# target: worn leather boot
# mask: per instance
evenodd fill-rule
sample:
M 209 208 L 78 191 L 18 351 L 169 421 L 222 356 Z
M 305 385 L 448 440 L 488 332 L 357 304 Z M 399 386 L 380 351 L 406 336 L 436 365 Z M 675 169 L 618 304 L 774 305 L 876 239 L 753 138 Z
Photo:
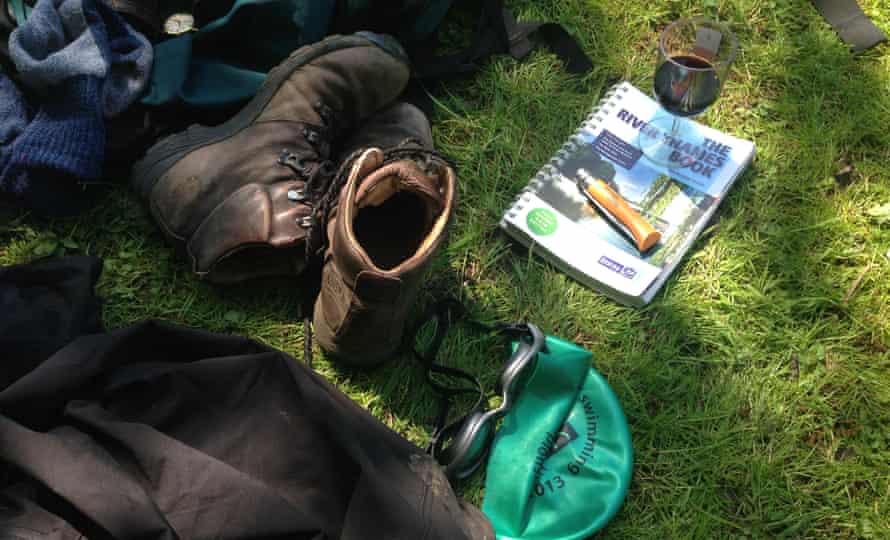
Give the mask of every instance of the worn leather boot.
M 329 160 L 332 141 L 352 131 L 364 119 L 391 102 L 405 89 L 409 76 L 408 60 L 398 42 L 387 36 L 363 32 L 350 36 L 333 36 L 310 46 L 302 47 L 271 71 L 257 95 L 235 116 L 218 127 L 193 126 L 154 145 L 134 168 L 132 181 L 139 194 L 148 201 L 151 212 L 168 239 L 185 253 L 195 273 L 217 283 L 231 283 L 258 276 L 300 274 L 306 263 L 305 237 L 318 222 L 316 206 L 330 188 L 335 169 Z
M 314 330 L 321 347 L 344 363 L 364 367 L 374 366 L 394 354 L 401 341 L 408 311 L 415 298 L 430 260 L 443 241 L 455 206 L 456 174 L 448 162 L 434 152 L 429 124 L 422 112 L 407 104 L 396 104 L 369 120 L 356 134 L 345 150 L 346 156 L 338 181 L 345 182 L 336 205 L 328 213 L 327 240 L 320 292 L 314 308 Z

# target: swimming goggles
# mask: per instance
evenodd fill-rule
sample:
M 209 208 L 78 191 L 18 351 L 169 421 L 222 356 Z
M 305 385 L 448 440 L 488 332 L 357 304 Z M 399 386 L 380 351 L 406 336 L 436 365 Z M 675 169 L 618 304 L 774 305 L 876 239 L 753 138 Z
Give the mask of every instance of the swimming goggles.
M 486 330 L 500 333 L 512 341 L 517 341 L 517 346 L 502 368 L 495 387 L 495 393 L 502 399 L 496 408 L 488 408 L 486 396 L 482 385 L 476 377 L 466 371 L 436 363 L 435 359 L 453 319 L 464 314 L 464 307 L 458 301 L 448 300 L 436 305 L 426 313 L 408 335 L 413 341 L 411 349 L 416 357 L 426 369 L 426 380 L 439 396 L 440 403 L 436 429 L 427 450 L 443 467 L 447 476 L 454 481 L 472 475 L 485 460 L 495 435 L 497 421 L 508 412 L 534 371 L 539 352 L 546 349 L 544 333 L 536 326 L 528 323 L 504 325 L 486 325 L 477 321 L 468 320 L 471 324 Z M 478 398 L 470 413 L 445 427 L 447 416 L 454 398 L 462 394 L 477 394 Z M 431 321 L 435 321 L 435 334 L 423 352 L 418 350 L 416 341 L 419 329 Z M 450 386 L 440 382 L 442 377 L 467 381 L 473 386 Z

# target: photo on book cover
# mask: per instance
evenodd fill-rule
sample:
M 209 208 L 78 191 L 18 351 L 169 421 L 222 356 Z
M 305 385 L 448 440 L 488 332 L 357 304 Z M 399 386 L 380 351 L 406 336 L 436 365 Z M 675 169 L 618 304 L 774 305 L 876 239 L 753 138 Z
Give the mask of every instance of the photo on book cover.
M 573 149 L 566 153 L 557 168 L 560 174 L 552 176 L 540 185 L 538 195 L 569 219 L 590 230 L 592 237 L 599 238 L 627 253 L 660 268 L 680 257 L 684 240 L 710 206 L 715 202 L 714 198 L 672 178 L 635 154 L 636 150 L 625 142 L 627 152 L 622 158 L 613 160 L 603 156 L 595 149 L 599 139 L 606 137 L 613 146 L 616 142 L 608 131 L 604 130 L 598 135 L 584 133 L 577 138 Z M 622 196 L 637 212 L 662 233 L 662 239 L 657 245 L 641 256 L 635 246 L 590 205 L 576 187 L 575 180 L 580 175 L 601 179 Z

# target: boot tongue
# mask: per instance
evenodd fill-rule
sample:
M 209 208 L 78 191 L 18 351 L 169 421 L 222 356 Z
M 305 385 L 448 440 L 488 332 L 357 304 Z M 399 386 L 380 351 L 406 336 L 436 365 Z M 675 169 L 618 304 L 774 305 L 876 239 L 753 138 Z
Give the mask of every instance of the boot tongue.
M 442 182 L 438 175 L 430 175 L 425 172 L 412 160 L 402 160 L 389 163 L 367 175 L 361 182 L 357 190 L 355 202 L 358 208 L 369 206 L 379 206 L 401 191 L 416 194 L 425 204 L 427 213 L 428 225 L 432 223 L 445 207 L 445 197 L 441 190 Z

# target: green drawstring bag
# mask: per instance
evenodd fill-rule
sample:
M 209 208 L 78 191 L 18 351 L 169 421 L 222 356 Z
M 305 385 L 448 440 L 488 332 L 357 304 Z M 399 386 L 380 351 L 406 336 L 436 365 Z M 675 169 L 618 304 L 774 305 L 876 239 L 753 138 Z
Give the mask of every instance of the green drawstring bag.
M 538 354 L 536 367 L 504 419 L 491 448 L 486 477 L 485 496 L 482 509 L 491 521 L 499 540 L 583 540 L 602 528 L 614 515 L 622 504 L 631 479 L 633 459 L 629 429 L 619 402 L 603 377 L 590 367 L 591 353 L 577 345 L 548 335 L 545 349 Z

